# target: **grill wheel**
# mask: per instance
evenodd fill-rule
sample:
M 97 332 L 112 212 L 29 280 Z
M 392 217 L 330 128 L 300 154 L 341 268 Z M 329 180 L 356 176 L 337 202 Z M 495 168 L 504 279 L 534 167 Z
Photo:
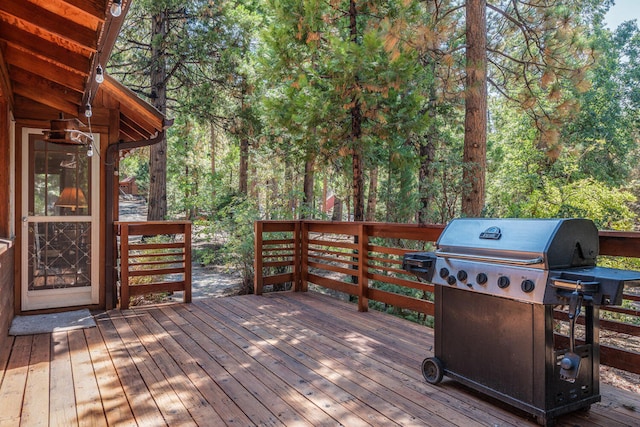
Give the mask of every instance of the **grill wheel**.
M 422 373 L 426 381 L 431 384 L 437 384 L 441 382 L 443 378 L 444 372 L 442 363 L 439 359 L 435 357 L 423 359 L 422 366 Z

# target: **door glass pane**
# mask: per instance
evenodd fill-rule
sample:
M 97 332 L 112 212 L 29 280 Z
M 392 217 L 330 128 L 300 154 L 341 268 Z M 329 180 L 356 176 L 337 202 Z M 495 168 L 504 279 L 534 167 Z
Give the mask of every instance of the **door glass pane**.
M 90 222 L 42 222 L 29 224 L 29 245 L 28 247 L 29 267 L 28 289 L 33 290 L 74 288 L 91 286 L 90 274 L 91 268 L 91 247 L 90 243 L 91 227 Z
M 32 159 L 32 197 L 30 201 L 29 211 L 36 216 L 83 216 L 91 214 L 89 202 L 91 196 L 89 183 L 90 169 L 90 163 L 83 146 L 48 143 L 41 140 L 35 140 L 33 144 Z

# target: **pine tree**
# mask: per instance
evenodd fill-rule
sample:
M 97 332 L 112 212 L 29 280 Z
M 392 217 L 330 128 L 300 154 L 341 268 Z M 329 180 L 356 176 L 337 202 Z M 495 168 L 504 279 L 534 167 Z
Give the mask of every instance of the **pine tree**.
M 419 71 L 413 51 L 402 50 L 398 43 L 399 34 L 392 35 L 392 29 L 407 28 L 417 10 L 404 8 L 402 1 L 335 1 L 289 0 L 269 2 L 273 16 L 272 23 L 264 34 L 265 47 L 261 60 L 263 76 L 268 83 L 265 93 L 264 110 L 275 132 L 287 134 L 286 140 L 293 141 L 304 151 L 325 160 L 341 157 L 350 159 L 351 189 L 354 219 L 361 222 L 365 217 L 364 202 L 365 160 L 371 144 L 384 144 L 390 149 L 405 142 L 412 130 L 423 124 L 418 112 L 420 92 L 411 82 L 413 74 Z

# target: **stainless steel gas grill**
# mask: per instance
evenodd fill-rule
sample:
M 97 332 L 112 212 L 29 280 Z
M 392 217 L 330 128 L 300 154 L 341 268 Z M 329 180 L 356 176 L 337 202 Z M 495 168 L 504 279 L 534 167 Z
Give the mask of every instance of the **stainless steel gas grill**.
M 551 425 L 559 415 L 588 407 L 599 400 L 599 305 L 621 305 L 624 285 L 639 285 L 640 272 L 595 266 L 599 250 L 598 232 L 592 221 L 583 219 L 482 219 L 468 218 L 452 220 L 439 237 L 436 252 L 406 253 L 403 262 L 404 269 L 435 285 L 435 341 L 434 356 L 424 360 L 422 366 L 423 375 L 428 382 L 436 384 L 446 375 L 468 386 L 534 415 L 540 424 Z M 554 308 L 559 305 L 568 306 L 570 338 L 568 348 L 559 348 L 554 339 Z M 578 346 L 575 337 L 575 322 L 584 310 L 584 341 Z

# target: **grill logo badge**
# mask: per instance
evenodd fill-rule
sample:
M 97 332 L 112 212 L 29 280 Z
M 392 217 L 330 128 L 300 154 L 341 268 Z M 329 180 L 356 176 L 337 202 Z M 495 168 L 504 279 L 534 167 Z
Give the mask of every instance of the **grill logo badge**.
M 495 240 L 499 240 L 501 237 L 501 231 L 499 227 L 493 226 L 488 228 L 479 235 L 480 239 Z

